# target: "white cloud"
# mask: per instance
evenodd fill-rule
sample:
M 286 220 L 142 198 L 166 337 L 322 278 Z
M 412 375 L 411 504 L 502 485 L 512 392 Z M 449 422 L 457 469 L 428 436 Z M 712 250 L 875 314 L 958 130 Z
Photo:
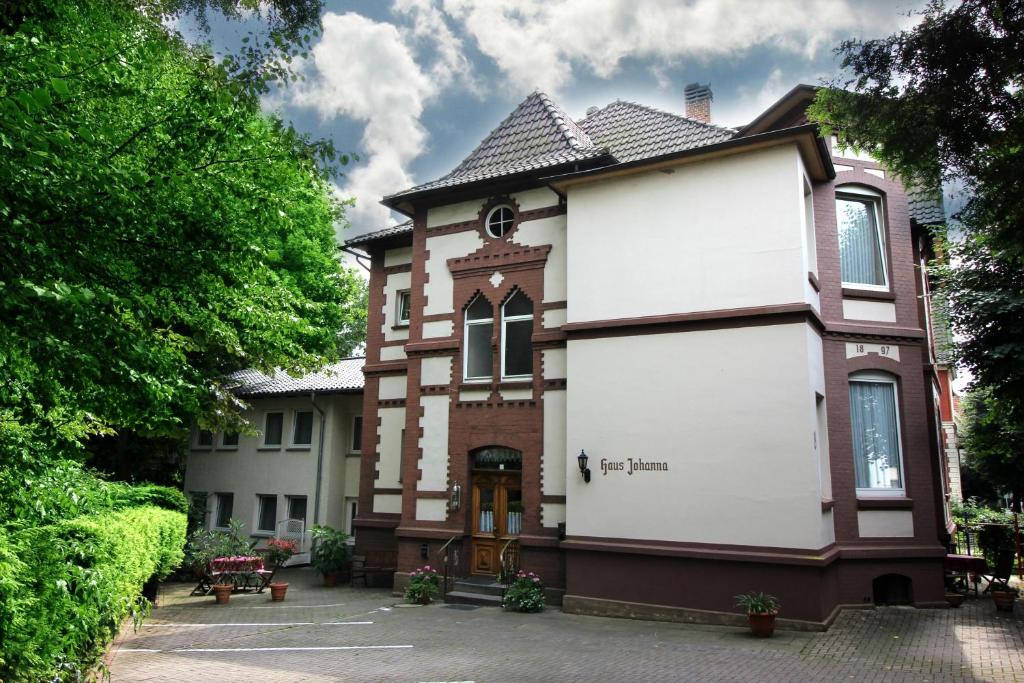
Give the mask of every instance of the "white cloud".
M 324 14 L 322 39 L 312 48 L 309 60 L 304 66 L 306 80 L 289 91 L 290 103 L 295 106 L 313 108 L 325 120 L 346 117 L 365 123 L 362 139 L 362 161 L 350 166 L 339 190 L 343 196 L 355 197 L 357 203 L 346 212 L 353 227 L 347 237 L 389 225 L 392 221 L 389 210 L 378 203 L 382 196 L 415 185 L 407 169 L 412 161 L 424 151 L 428 136 L 420 121 L 424 108 L 444 88 L 457 81 L 462 85 L 468 83 L 471 66 L 461 53 L 461 43 L 447 28 L 442 15 L 430 3 L 416 0 L 398 0 L 395 10 L 412 20 L 412 27 L 402 28 L 390 23 L 378 22 L 354 13 Z M 417 61 L 411 42 L 433 40 L 436 56 L 431 68 L 423 68 Z
M 850 35 L 882 35 L 909 23 L 890 2 L 867 3 L 850 0 L 694 0 L 686 3 L 675 0 L 608 0 L 600 5 L 593 0 L 444 0 L 444 11 L 463 24 L 481 52 L 493 59 L 512 87 L 524 92 L 539 87 L 554 95 L 573 81 L 574 69 L 583 67 L 603 79 L 613 77 L 623 59 L 634 58 L 666 61 L 683 58 L 706 59 L 735 56 L 757 46 L 772 47 L 810 58 Z

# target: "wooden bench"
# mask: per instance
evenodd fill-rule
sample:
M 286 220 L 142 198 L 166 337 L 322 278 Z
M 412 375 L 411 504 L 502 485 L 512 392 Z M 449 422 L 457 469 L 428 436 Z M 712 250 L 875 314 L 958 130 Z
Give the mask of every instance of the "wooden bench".
M 359 555 L 353 556 L 352 580 L 353 584 L 360 578 L 364 581 L 364 586 L 368 586 L 368 576 L 393 575 L 397 568 L 397 551 L 379 550 L 367 550 L 365 555 Z

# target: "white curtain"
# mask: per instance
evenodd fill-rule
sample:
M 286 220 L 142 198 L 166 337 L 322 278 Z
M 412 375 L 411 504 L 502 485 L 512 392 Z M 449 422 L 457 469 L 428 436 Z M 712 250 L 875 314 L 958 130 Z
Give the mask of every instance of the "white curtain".
M 856 484 L 858 488 L 902 488 L 895 396 L 894 384 L 878 382 L 854 382 L 850 382 L 850 403 L 853 444 L 856 472 Z
M 837 199 L 836 205 L 841 259 L 842 282 L 872 285 L 886 285 L 879 234 L 876 224 L 875 203 L 870 200 Z

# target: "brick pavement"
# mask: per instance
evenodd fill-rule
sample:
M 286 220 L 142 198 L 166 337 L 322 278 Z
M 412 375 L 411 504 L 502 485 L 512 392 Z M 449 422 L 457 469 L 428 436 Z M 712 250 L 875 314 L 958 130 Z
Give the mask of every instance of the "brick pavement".
M 754 639 L 744 629 L 584 617 L 551 610 L 535 615 L 505 613 L 493 608 L 459 609 L 437 604 L 426 607 L 400 607 L 388 591 L 351 587 L 321 588 L 309 570 L 286 570 L 291 586 L 285 603 L 270 603 L 268 595 L 235 595 L 228 606 L 215 606 L 212 597 L 187 597 L 190 586 L 175 583 L 165 587 L 161 606 L 137 631 L 124 634 L 111 653 L 112 681 L 204 681 L 262 683 L 284 681 L 631 681 L 746 681 L 760 678 L 775 681 L 1024 681 L 1024 618 L 1019 604 L 1015 615 L 997 615 L 989 598 L 968 600 L 960 610 L 922 610 L 894 608 L 845 611 L 826 634 L 779 631 L 769 640 Z

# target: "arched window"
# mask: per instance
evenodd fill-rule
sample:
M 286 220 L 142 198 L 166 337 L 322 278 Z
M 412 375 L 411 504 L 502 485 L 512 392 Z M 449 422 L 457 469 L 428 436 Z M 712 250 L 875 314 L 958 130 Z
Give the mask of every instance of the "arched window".
M 885 373 L 865 372 L 851 375 L 849 381 L 851 425 L 857 494 L 882 495 L 903 495 L 905 490 L 901 452 L 897 385 L 894 377 Z
M 522 291 L 517 290 L 505 303 L 502 308 L 502 378 L 518 378 L 532 376 L 533 360 L 531 337 L 533 329 L 533 310 L 532 303 Z
M 493 356 L 491 341 L 493 334 L 493 310 L 489 301 L 482 295 L 478 295 L 467 308 L 465 318 L 464 351 L 464 378 L 468 380 L 475 380 L 492 379 Z
M 887 290 L 888 286 L 881 205 L 881 195 L 858 186 L 844 186 L 836 189 L 836 211 L 840 254 L 841 278 L 844 286 L 864 289 Z

